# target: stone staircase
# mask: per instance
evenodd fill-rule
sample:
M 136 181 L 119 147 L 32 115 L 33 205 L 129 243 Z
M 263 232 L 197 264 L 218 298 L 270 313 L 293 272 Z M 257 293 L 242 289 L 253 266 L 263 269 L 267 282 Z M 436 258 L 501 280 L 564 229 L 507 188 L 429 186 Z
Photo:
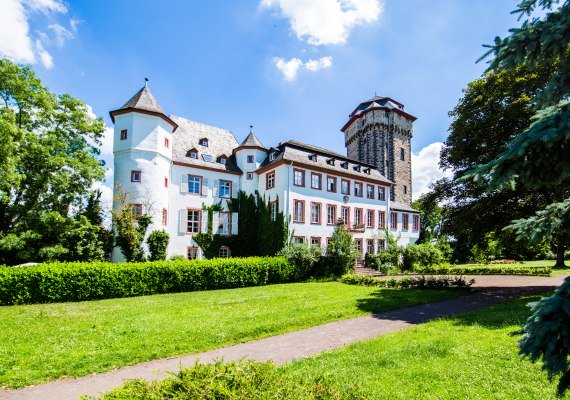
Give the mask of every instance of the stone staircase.
M 374 269 L 368 268 L 361 264 L 357 264 L 355 267 L 355 274 L 359 275 L 368 276 L 383 276 L 381 273 Z

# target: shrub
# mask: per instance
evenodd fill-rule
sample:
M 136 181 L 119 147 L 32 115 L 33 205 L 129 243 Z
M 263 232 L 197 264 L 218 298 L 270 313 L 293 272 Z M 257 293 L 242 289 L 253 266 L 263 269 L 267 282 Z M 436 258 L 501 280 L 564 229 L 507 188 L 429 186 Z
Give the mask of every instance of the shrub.
M 302 243 L 292 243 L 281 250 L 278 255 L 285 257 L 291 264 L 297 267 L 298 275 L 299 273 L 298 279 L 305 279 L 310 276 L 316 276 L 315 271 L 315 266 L 322 254 L 321 248 L 317 246 L 312 246 Z
M 357 253 L 351 234 L 344 229 L 344 225 L 337 225 L 334 230 L 327 247 L 327 261 L 331 267 L 333 274 L 339 276 L 349 271 L 354 269 Z
M 241 361 L 225 363 L 218 361 L 213 364 L 201 364 L 196 362 L 194 366 L 189 368 L 181 368 L 177 374 L 172 374 L 167 379 L 150 382 L 140 379 L 128 381 L 124 386 L 113 390 L 103 396 L 103 400 L 116 400 L 145 399 L 149 400 L 172 399 L 192 399 L 229 400 L 252 399 L 256 400 L 267 399 L 310 399 L 333 400 L 362 398 L 355 390 L 353 386 L 345 387 L 338 385 L 334 385 L 332 380 L 321 376 L 313 377 L 298 375 L 289 376 L 277 368 L 270 362 Z
M 444 257 L 441 251 L 435 246 L 429 243 L 424 243 L 416 245 L 410 245 L 404 248 L 403 249 L 403 263 L 402 270 L 411 272 L 416 264 L 420 266 L 427 267 L 440 264 L 444 262 Z
M 0 305 L 78 301 L 191 291 L 221 289 L 263 285 L 299 281 L 297 268 L 282 257 L 252 257 L 204 260 L 164 261 L 116 264 L 104 262 L 80 263 L 57 263 L 45 264 L 23 268 L 0 268 Z
M 352 274 L 346 274 L 341 277 L 341 282 L 354 285 L 381 287 L 405 289 L 412 288 L 422 288 L 426 289 L 437 288 L 466 288 L 470 286 L 475 282 L 473 279 L 466 281 L 463 277 L 457 276 L 443 276 L 437 277 L 429 276 L 413 277 L 391 278 L 378 278 L 367 276 L 363 276 Z
M 156 230 L 151 232 L 146 240 L 150 255 L 149 259 L 152 261 L 158 261 L 166 259 L 166 252 L 169 240 L 169 234 L 162 230 Z
M 484 275 L 546 275 L 546 276 L 550 275 L 552 268 L 547 266 L 509 265 L 469 265 L 455 266 L 447 264 L 442 264 L 444 265 L 425 267 L 415 266 L 413 272 L 420 274 L 461 274 Z

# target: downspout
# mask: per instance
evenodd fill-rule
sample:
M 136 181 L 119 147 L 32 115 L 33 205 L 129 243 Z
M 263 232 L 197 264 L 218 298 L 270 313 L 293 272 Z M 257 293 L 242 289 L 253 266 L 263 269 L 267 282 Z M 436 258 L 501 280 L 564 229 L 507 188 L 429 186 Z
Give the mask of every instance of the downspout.
M 287 194 L 286 209 L 286 213 L 285 217 L 287 222 L 287 226 L 289 227 L 290 221 L 290 206 L 289 208 L 290 202 L 290 168 L 293 164 L 292 160 L 287 170 Z M 287 245 L 291 244 L 290 243 L 290 239 L 289 228 L 288 230 L 287 241 Z

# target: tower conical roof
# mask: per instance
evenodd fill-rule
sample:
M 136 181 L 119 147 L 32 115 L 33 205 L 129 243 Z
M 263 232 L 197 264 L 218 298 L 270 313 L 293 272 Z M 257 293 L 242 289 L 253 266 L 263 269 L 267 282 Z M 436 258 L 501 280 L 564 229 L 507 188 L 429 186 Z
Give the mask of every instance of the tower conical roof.
M 146 84 L 129 100 L 120 108 L 125 109 L 131 108 L 149 111 L 165 114 L 164 111 L 156 99 L 152 94 L 150 90 Z
M 265 148 L 258 139 L 253 133 L 254 132 L 250 132 L 243 142 L 241 143 L 240 147 L 243 146 L 251 146 Z

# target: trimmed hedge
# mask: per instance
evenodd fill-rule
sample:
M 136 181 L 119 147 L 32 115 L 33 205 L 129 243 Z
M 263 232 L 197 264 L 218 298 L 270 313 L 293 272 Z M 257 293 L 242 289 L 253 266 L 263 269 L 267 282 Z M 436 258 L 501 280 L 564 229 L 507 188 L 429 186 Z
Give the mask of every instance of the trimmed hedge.
M 437 288 L 468 288 L 475 282 L 473 279 L 466 281 L 463 277 L 455 276 L 441 276 L 437 277 L 429 276 L 413 277 L 391 278 L 377 278 L 369 276 L 362 276 L 354 274 L 346 274 L 341 277 L 341 282 L 354 285 L 369 286 L 389 288 L 397 288 L 401 289 L 418 288 L 428 289 Z
M 527 275 L 546 276 L 550 275 L 552 268 L 548 266 L 531 266 L 519 265 L 496 264 L 492 265 L 484 265 L 462 266 L 445 265 L 422 267 L 418 266 L 414 266 L 413 273 L 422 274 L 446 274 L 479 275 Z
M 124 263 L 94 262 L 52 263 L 18 268 L 0 267 L 0 305 L 79 301 L 168 293 L 233 288 L 291 282 L 299 280 L 299 271 L 283 257 L 252 257 L 248 258 L 229 258 L 206 260 L 165 261 L 135 263 Z

